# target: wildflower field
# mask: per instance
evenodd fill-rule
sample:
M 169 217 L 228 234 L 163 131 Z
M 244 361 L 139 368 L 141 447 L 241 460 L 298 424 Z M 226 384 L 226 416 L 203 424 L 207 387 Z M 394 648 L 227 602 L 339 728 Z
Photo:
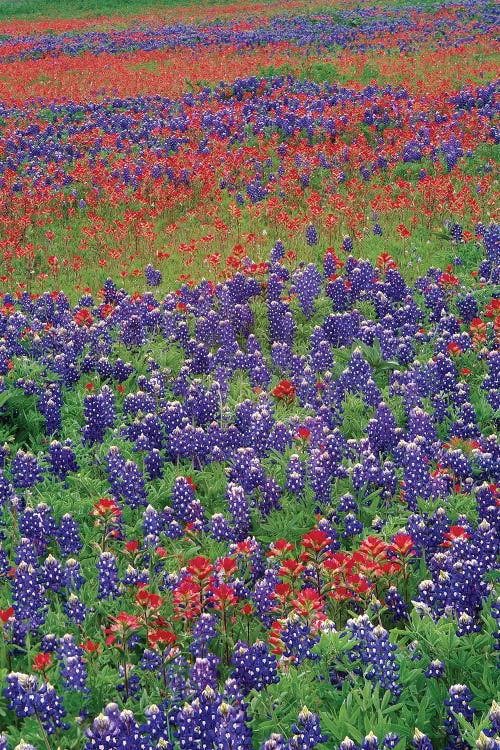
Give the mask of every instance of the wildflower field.
M 490 0 L 358 0 L 262 0 L 255 2 L 156 0 L 1 0 L 0 22 L 0 750 L 500 750 L 500 97 L 499 4 Z

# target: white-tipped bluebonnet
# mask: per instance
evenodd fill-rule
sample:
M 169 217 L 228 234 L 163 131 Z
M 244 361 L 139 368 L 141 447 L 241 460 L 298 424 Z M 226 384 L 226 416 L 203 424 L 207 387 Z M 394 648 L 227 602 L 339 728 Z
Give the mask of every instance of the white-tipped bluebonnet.
M 102 443 L 107 429 L 114 427 L 116 418 L 115 405 L 115 397 L 113 392 L 109 386 L 103 385 L 99 393 L 86 396 L 84 399 L 84 412 L 85 424 L 83 428 L 83 441 L 86 443 Z
M 88 610 L 87 606 L 72 592 L 64 604 L 64 611 L 69 621 L 81 626 L 83 623 L 87 614 Z
M 251 647 L 246 643 L 240 641 L 236 645 L 234 649 L 231 662 L 234 668 L 232 674 L 239 684 L 244 696 L 246 695 L 253 689 L 260 691 L 266 686 L 279 681 L 276 656 L 270 652 L 267 644 L 262 641 L 256 641 Z
M 462 736 L 459 723 L 458 724 L 457 715 L 461 715 L 466 721 L 471 721 L 476 710 L 471 706 L 472 695 L 469 689 L 466 685 L 458 684 L 450 686 L 448 696 L 445 701 L 446 711 L 446 716 L 444 724 L 447 737 L 447 742 L 446 746 L 447 750 L 466 750 L 470 747 L 468 743 Z
M 57 538 L 61 551 L 64 556 L 68 556 L 74 554 L 78 554 L 83 545 L 81 540 L 78 526 L 71 514 L 68 513 L 63 515 L 59 527 L 56 532 Z
M 12 481 L 15 488 L 24 489 L 29 488 L 42 481 L 43 477 L 43 470 L 34 454 L 30 452 L 19 449 L 13 459 L 11 463 Z
M 144 273 L 148 286 L 153 287 L 160 286 L 162 279 L 162 275 L 160 271 L 156 269 L 150 264 L 148 264 L 145 269 Z
M 106 551 L 102 552 L 97 562 L 98 582 L 98 594 L 100 599 L 107 599 L 116 597 L 119 593 L 118 570 L 116 558 L 111 552 Z
M 417 750 L 433 750 L 432 744 L 428 737 L 419 730 L 415 729 L 412 742 L 413 747 Z
M 45 732 L 49 735 L 53 734 L 58 728 L 65 729 L 70 727 L 62 721 L 66 715 L 62 700 L 56 693 L 55 689 L 49 682 L 39 681 L 35 675 L 11 672 L 6 677 L 7 686 L 3 692 L 7 700 L 9 709 L 14 710 L 19 719 L 35 715 L 41 723 Z
M 445 670 L 445 666 L 443 662 L 437 659 L 432 661 L 427 668 L 424 673 L 427 678 L 434 678 L 438 679 L 443 677 Z
M 397 647 L 389 642 L 389 633 L 380 625 L 373 627 L 367 615 L 362 615 L 357 618 L 348 620 L 346 630 L 354 640 L 353 644 L 347 655 L 351 661 L 359 661 L 360 667 L 365 677 L 374 683 L 379 684 L 382 690 L 390 690 L 394 700 L 398 698 L 402 691 L 402 686 L 399 680 L 399 665 L 393 657 Z

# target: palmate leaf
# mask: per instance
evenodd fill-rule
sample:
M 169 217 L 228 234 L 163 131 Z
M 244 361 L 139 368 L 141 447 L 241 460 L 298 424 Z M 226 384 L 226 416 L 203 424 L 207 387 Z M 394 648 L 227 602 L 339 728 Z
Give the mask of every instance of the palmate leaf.
M 397 732 L 404 741 L 410 737 L 410 728 L 400 719 L 404 706 L 403 702 L 393 703 L 390 691 L 386 691 L 381 695 L 379 687 L 366 679 L 362 687 L 355 688 L 351 686 L 342 704 L 334 715 L 320 712 L 321 725 L 331 735 L 331 739 L 337 744 L 343 740 L 346 735 L 359 744 L 368 733 L 373 732 L 380 740 L 389 732 Z

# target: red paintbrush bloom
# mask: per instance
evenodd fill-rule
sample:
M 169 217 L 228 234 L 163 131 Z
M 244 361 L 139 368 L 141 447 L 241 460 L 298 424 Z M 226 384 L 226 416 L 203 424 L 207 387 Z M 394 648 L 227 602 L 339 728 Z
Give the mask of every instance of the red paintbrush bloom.
M 299 593 L 296 599 L 293 600 L 292 603 L 298 614 L 308 619 L 314 618 L 318 613 L 322 612 L 324 601 L 315 589 L 311 588 L 304 588 Z
M 197 486 L 194 482 L 191 476 L 186 476 L 185 479 L 189 485 L 193 490 L 194 492 L 197 488 Z
M 283 561 L 278 573 L 280 577 L 288 577 L 293 580 L 298 578 L 305 568 L 303 564 L 291 558 L 284 560 Z
M 397 231 L 401 238 L 404 239 L 411 237 L 411 233 L 405 225 L 401 223 L 396 228 Z
M 280 400 L 283 400 L 289 403 L 293 402 L 295 398 L 295 387 L 290 381 L 286 380 L 281 380 L 275 388 L 271 392 L 271 394 Z
M 389 253 L 385 252 L 379 255 L 377 259 L 377 267 L 381 269 L 384 273 L 388 268 L 397 268 L 397 264 Z
M 308 533 L 303 535 L 301 541 L 301 546 L 314 552 L 319 552 L 332 543 L 332 540 L 325 531 L 318 529 L 314 529 Z
M 200 616 L 202 609 L 202 591 L 201 586 L 189 577 L 187 577 L 180 582 L 173 592 L 174 619 L 179 619 L 190 620 Z
M 217 572 L 222 574 L 226 577 L 229 578 L 236 573 L 238 569 L 236 563 L 234 559 L 230 557 L 225 557 L 217 560 Z
M 152 593 L 145 589 L 141 589 L 135 596 L 135 600 L 136 604 L 137 604 L 145 609 L 149 609 L 154 611 L 158 609 L 164 603 L 165 599 L 160 597 L 158 594 Z
M 293 550 L 293 545 L 285 539 L 280 539 L 275 542 L 271 543 L 270 547 L 267 553 L 267 557 L 281 557 L 285 554 Z
M 457 356 L 461 354 L 463 350 L 461 346 L 455 342 L 452 342 L 447 345 L 447 349 L 448 353 L 452 356 Z
M 114 307 L 110 304 L 104 304 L 100 309 L 100 315 L 103 320 L 112 316 L 114 312 Z
M 279 621 L 274 621 L 271 626 L 268 641 L 272 648 L 271 650 L 273 654 L 279 655 L 283 653 L 285 646 L 281 638 L 281 632 L 283 628 L 283 624 Z
M 33 663 L 33 671 L 39 671 L 43 672 L 51 666 L 52 657 L 51 653 L 45 653 L 41 652 L 34 658 Z
M 311 433 L 310 430 L 305 427 L 301 426 L 300 426 L 297 431 L 297 435 L 295 436 L 299 439 L 308 441 L 307 440 L 309 439 Z
M 197 556 L 190 561 L 187 567 L 188 573 L 200 584 L 208 579 L 211 575 L 214 569 L 214 567 L 209 558 L 201 556 Z
M 383 540 L 378 537 L 373 536 L 369 536 L 360 543 L 359 552 L 363 555 L 365 555 L 368 560 L 379 562 L 385 560 L 387 556 L 387 545 Z
M 104 497 L 94 504 L 93 508 L 92 515 L 102 517 L 111 517 L 115 518 L 121 516 L 122 512 L 115 502 L 112 498 Z
M 495 318 L 500 312 L 500 298 L 494 298 L 485 307 L 485 316 L 489 318 Z
M 177 641 L 177 637 L 172 631 L 164 629 L 156 629 L 158 630 L 148 632 L 148 640 L 151 646 L 155 648 L 156 647 L 162 651 L 168 647 L 172 647 Z
M 106 644 L 107 646 L 116 644 L 119 648 L 123 647 L 132 634 L 134 632 L 140 629 L 142 623 L 140 618 L 122 611 L 117 617 L 110 617 L 110 619 L 113 624 L 103 632 L 107 635 Z
M 93 323 L 93 319 L 91 314 L 87 308 L 83 308 L 77 312 L 74 318 L 75 322 L 80 326 L 90 327 Z
M 395 535 L 392 542 L 389 546 L 389 551 L 390 551 L 398 556 L 410 557 L 415 555 L 416 553 L 414 546 L 412 537 L 407 534 L 401 533 Z
M 100 647 L 99 643 L 95 642 L 94 642 L 90 639 L 86 639 L 88 640 L 80 644 L 80 647 L 85 651 L 90 654 L 99 652 L 100 651 Z
M 459 285 L 459 281 L 458 277 L 457 277 L 452 274 L 448 272 L 443 272 L 439 277 L 438 282 L 440 286 L 449 287 L 455 287 Z
M 238 598 L 233 587 L 227 584 L 223 583 L 211 587 L 211 592 L 210 599 L 214 608 L 219 611 L 223 611 L 230 607 L 234 607 L 238 602 Z
M 0 610 L 0 623 L 4 623 L 5 624 L 9 622 L 9 620 L 15 616 L 15 611 L 13 607 L 10 607 L 4 610 Z
M 441 547 L 448 547 L 452 546 L 453 542 L 460 540 L 466 540 L 470 539 L 470 534 L 468 534 L 464 528 L 460 526 L 452 525 L 450 528 L 449 532 L 445 532 L 443 535 L 446 541 L 442 542 Z

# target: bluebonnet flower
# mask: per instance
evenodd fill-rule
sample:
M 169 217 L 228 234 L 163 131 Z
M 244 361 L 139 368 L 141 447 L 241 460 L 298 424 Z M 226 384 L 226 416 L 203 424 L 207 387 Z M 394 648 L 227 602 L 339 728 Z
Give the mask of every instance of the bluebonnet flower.
M 285 253 L 285 249 L 283 244 L 281 240 L 277 240 L 277 241 L 271 251 L 270 258 L 272 263 L 278 263 L 283 258 Z
M 390 586 L 385 597 L 385 603 L 395 622 L 400 620 L 404 621 L 408 619 L 408 606 L 395 586 Z
M 268 740 L 267 740 L 261 744 L 260 750 L 285 750 L 285 739 L 282 734 L 278 734 L 273 732 Z
M 48 682 L 39 682 L 37 676 L 11 672 L 6 676 L 7 686 L 3 692 L 8 702 L 9 709 L 14 710 L 17 716 L 21 718 L 35 715 L 41 723 L 45 732 L 49 735 L 53 734 L 58 728 L 66 729 L 70 726 L 63 721 L 66 714 L 61 698 L 57 695 L 53 686 Z
M 274 594 L 276 586 L 278 582 L 278 575 L 276 570 L 268 567 L 256 583 L 251 596 L 257 616 L 263 621 L 266 627 L 270 627 L 273 619 L 272 612 L 274 605 Z
M 447 738 L 447 742 L 446 746 L 447 750 L 466 750 L 470 746 L 462 736 L 456 715 L 462 715 L 467 721 L 471 721 L 476 710 L 471 707 L 472 695 L 469 689 L 466 685 L 457 684 L 450 687 L 448 697 L 445 701 L 446 711 L 446 717 L 444 722 Z
M 431 742 L 428 737 L 419 730 L 415 729 L 412 742 L 413 747 L 417 750 L 433 750 Z
M 390 451 L 396 443 L 396 420 L 390 408 L 382 401 L 377 408 L 374 418 L 370 419 L 367 429 L 368 435 L 373 451 Z
M 492 730 L 498 734 L 500 734 L 500 706 L 497 701 L 493 701 L 490 710 L 488 714 L 488 718 L 490 722 Z
M 64 611 L 69 621 L 73 622 L 79 626 L 83 624 L 88 611 L 87 607 L 74 593 L 70 593 L 68 599 L 64 604 Z
M 153 287 L 160 286 L 162 279 L 162 275 L 160 271 L 156 269 L 150 264 L 148 264 L 145 269 L 144 273 L 148 286 Z
M 56 532 L 57 538 L 62 554 L 66 556 L 79 553 L 83 545 L 81 540 L 78 526 L 71 514 L 68 513 L 63 515 L 59 527 Z
M 98 594 L 100 599 L 104 599 L 113 598 L 117 596 L 119 592 L 118 575 L 118 570 L 115 556 L 110 552 L 102 552 L 97 563 L 98 581 Z
M 44 552 L 49 541 L 49 536 L 46 531 L 42 514 L 36 509 L 27 507 L 22 513 L 19 518 L 19 531 L 21 535 L 21 539 L 16 551 L 16 557 L 18 560 L 22 559 L 29 561 L 26 555 L 23 556 L 22 549 L 24 546 L 27 552 L 29 547 L 21 540 L 25 539 L 31 542 L 34 553 L 34 557 L 29 556 L 31 562 L 36 563 L 36 557 Z
M 249 504 L 242 487 L 234 483 L 229 482 L 227 487 L 226 496 L 229 511 L 231 515 L 232 529 L 232 536 L 235 541 L 241 541 L 247 537 L 251 527 L 250 509 Z
M 342 242 L 342 248 L 344 252 L 349 253 L 352 251 L 353 247 L 353 241 L 351 237 L 347 236 L 345 236 Z
M 388 633 L 382 626 L 378 625 L 374 627 L 371 623 L 367 615 L 362 615 L 357 618 L 348 620 L 346 630 L 354 640 L 353 646 L 348 653 L 349 660 L 354 661 L 359 660 L 361 667 L 366 678 L 380 685 L 382 690 L 390 690 L 394 699 L 398 698 L 402 691 L 402 687 L 399 681 L 399 666 L 394 659 L 394 652 L 397 647 L 390 643 Z
M 430 495 L 430 482 L 429 471 L 426 465 L 426 456 L 419 446 L 416 441 L 405 443 L 403 447 L 404 453 L 403 461 L 404 475 L 404 499 L 410 510 L 415 511 L 417 508 L 417 501 L 418 497 L 428 498 Z
M 14 489 L 13 487 L 4 474 L 2 469 L 0 467 L 0 507 L 7 503 L 11 500 L 15 493 Z
M 307 265 L 305 269 L 296 273 L 293 278 L 296 292 L 302 312 L 309 317 L 314 310 L 314 302 L 321 290 L 322 286 L 322 276 L 316 265 L 311 263 Z
M 106 471 L 109 478 L 111 490 L 113 494 L 116 498 L 121 497 L 133 509 L 143 506 L 147 506 L 147 494 L 144 477 L 137 464 L 133 461 L 129 460 L 125 461 L 121 455 L 119 449 L 115 446 L 111 446 L 106 458 Z
M 280 622 L 279 636 L 283 646 L 282 652 L 284 657 L 288 658 L 292 658 L 295 665 L 299 665 L 306 659 L 315 660 L 319 659 L 318 655 L 313 653 L 312 649 L 319 640 L 319 635 L 313 635 L 310 625 L 302 619 L 296 613 L 292 612 L 288 617 Z
M 327 743 L 328 737 L 326 734 L 321 732 L 319 717 L 304 706 L 299 714 L 297 723 L 292 725 L 292 736 L 285 746 L 285 750 L 308 750 L 316 747 L 320 744 Z
M 53 555 L 49 555 L 45 561 L 39 572 L 40 580 L 46 589 L 49 589 L 57 593 L 63 584 L 63 569 L 61 563 Z
M 191 687 L 198 693 L 202 691 L 208 686 L 215 690 L 217 686 L 219 658 L 212 654 L 209 654 L 205 657 L 196 657 L 194 663 L 189 671 L 189 679 Z
M 43 477 L 43 470 L 34 454 L 30 452 L 26 452 L 19 448 L 11 463 L 12 480 L 15 488 L 25 489 L 29 488 L 42 481 Z
M 66 562 L 66 563 L 63 575 L 64 584 L 68 590 L 76 589 L 78 592 L 85 582 L 85 579 L 81 572 L 81 567 L 80 562 L 70 557 Z
M 39 399 L 38 406 L 40 412 L 45 418 L 45 427 L 46 433 L 50 435 L 59 432 L 62 427 L 61 410 L 63 403 L 63 398 L 61 384 L 57 381 L 48 385 L 42 392 Z
M 211 688 L 207 687 L 189 703 L 184 706 L 177 714 L 175 719 L 177 739 L 181 748 L 193 748 L 205 746 L 210 749 L 210 744 L 217 746 L 217 742 L 224 738 L 227 743 L 232 740 L 233 744 L 238 742 L 242 750 L 250 750 L 251 746 L 250 732 L 245 723 L 246 713 L 243 706 L 237 708 L 223 700 L 222 696 Z
M 286 489 L 297 496 L 301 496 L 305 486 L 305 470 L 298 454 L 292 454 L 287 465 L 286 476 L 287 476 Z
M 203 612 L 194 624 L 191 632 L 192 640 L 190 647 L 191 653 L 196 657 L 205 656 L 208 652 L 208 645 L 211 640 L 216 637 L 217 633 L 216 625 L 217 620 L 214 614 Z
M 107 429 L 114 427 L 116 417 L 115 408 L 115 397 L 112 390 L 107 385 L 103 385 L 99 393 L 86 396 L 84 399 L 84 409 L 85 425 L 83 429 L 83 439 L 85 443 L 102 443 Z
M 85 662 L 83 649 L 75 644 L 73 636 L 69 634 L 65 634 L 60 640 L 56 649 L 60 667 L 60 672 L 63 686 L 67 689 L 75 690 L 84 693 L 88 693 L 89 689 L 87 686 L 87 670 Z
M 229 540 L 232 539 L 233 531 L 229 522 L 221 513 L 215 513 L 210 520 L 210 533 L 214 540 L 219 541 Z
M 70 441 L 63 444 L 55 440 L 49 445 L 48 457 L 51 471 L 54 477 L 64 482 L 69 473 L 78 472 L 79 468 L 74 451 L 72 450 Z
M 103 712 L 95 718 L 91 726 L 85 730 L 87 741 L 83 750 L 115 750 L 118 746 L 127 747 L 127 750 L 143 750 L 147 746 L 132 712 L 128 710 L 121 711 L 116 703 L 109 703 Z M 167 750 L 171 750 L 171 746 L 166 745 Z
M 16 569 L 12 586 L 12 602 L 15 612 L 16 621 L 20 623 L 23 621 L 29 630 L 36 632 L 41 625 L 45 622 L 48 604 L 43 587 L 40 582 L 37 569 L 32 565 L 22 560 Z
M 170 734 L 168 717 L 165 710 L 159 709 L 161 708 L 154 704 L 144 709 L 145 723 L 140 728 L 141 733 L 147 736 L 150 742 L 160 750 L 173 750 L 173 744 L 168 739 Z
M 251 647 L 246 643 L 239 641 L 234 648 L 231 662 L 234 668 L 232 674 L 233 678 L 236 679 L 241 688 L 243 695 L 246 695 L 253 689 L 260 691 L 266 686 L 279 681 L 277 670 L 277 661 L 275 655 L 269 652 L 268 646 L 262 641 L 256 641 Z
M 444 674 L 445 670 L 445 666 L 443 662 L 436 659 L 431 662 L 424 673 L 426 677 L 430 678 L 432 677 L 437 679 L 441 678 Z
M 187 523 L 199 523 L 205 526 L 205 512 L 200 502 L 195 496 L 192 481 L 191 483 L 184 477 L 177 477 L 174 483 L 171 494 L 172 502 L 172 510 L 175 516 L 180 522 Z

